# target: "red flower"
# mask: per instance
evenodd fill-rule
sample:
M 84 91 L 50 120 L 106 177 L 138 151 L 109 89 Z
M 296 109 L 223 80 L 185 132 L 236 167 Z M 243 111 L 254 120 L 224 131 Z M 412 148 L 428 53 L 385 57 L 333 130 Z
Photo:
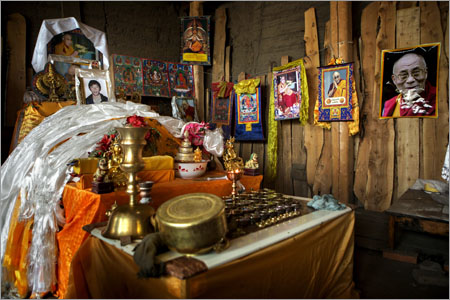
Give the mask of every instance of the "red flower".
M 134 127 L 144 127 L 146 126 L 146 122 L 145 122 L 144 118 L 139 116 L 134 115 L 127 118 L 127 124 L 129 124 L 133 126 Z

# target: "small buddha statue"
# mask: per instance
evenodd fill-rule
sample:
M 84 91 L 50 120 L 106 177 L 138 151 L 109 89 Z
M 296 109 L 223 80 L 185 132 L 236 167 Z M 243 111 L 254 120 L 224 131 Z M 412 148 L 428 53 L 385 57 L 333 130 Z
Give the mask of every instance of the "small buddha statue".
M 201 162 L 202 160 L 202 150 L 198 149 L 200 148 L 198 146 L 194 152 L 194 162 Z

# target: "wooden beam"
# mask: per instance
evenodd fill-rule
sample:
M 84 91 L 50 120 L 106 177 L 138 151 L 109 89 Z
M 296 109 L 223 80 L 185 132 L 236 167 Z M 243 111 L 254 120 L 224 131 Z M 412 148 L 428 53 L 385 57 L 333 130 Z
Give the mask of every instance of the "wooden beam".
M 229 82 L 230 80 L 230 46 L 228 46 L 226 47 L 225 56 L 225 81 Z
M 348 124 L 345 122 L 332 122 L 332 148 L 333 184 L 332 189 L 334 197 L 344 203 L 352 203 L 353 171 L 353 138 L 349 136 L 348 129 Z M 351 2 L 340 2 L 332 1 L 330 4 L 331 42 L 331 47 L 335 56 L 343 58 L 346 63 L 352 61 L 352 46 L 351 48 L 352 35 Z
M 193 65 L 193 71 L 195 95 L 196 105 L 198 114 L 200 121 L 205 121 L 205 103 L 204 98 L 205 100 L 204 93 L 204 73 L 203 66 Z M 190 11 L 189 16 L 203 16 L 203 7 L 201 1 L 194 1 L 190 3 Z
M 420 148 L 419 143 L 419 118 L 397 118 L 397 150 L 396 148 L 397 163 L 398 184 L 397 197 L 399 197 L 411 187 L 419 177 L 419 163 L 420 157 L 419 152 Z M 420 7 L 402 9 L 397 11 L 396 36 L 397 48 L 412 46 L 420 44 Z
M 225 76 L 224 63 L 225 65 L 225 52 L 226 30 L 226 23 L 227 19 L 225 7 L 219 7 L 215 13 L 215 24 L 214 43 L 214 47 L 212 71 L 212 82 L 215 82 L 223 80 Z
M 449 130 L 448 121 L 449 117 L 448 112 L 448 91 L 447 87 L 448 79 L 448 60 L 443 47 L 446 47 L 443 30 L 441 24 L 441 14 L 437 2 L 419 2 L 420 8 L 420 22 L 421 32 L 420 43 L 423 44 L 437 42 L 441 42 L 440 61 L 439 70 L 437 99 L 438 119 L 423 118 L 423 127 L 420 133 L 422 138 L 421 148 L 423 155 L 420 166 L 420 178 L 429 179 L 440 180 L 442 167 L 445 157 L 448 139 L 441 137 L 447 137 Z
M 304 143 L 306 150 L 307 157 L 306 162 L 306 173 L 307 183 L 312 190 L 317 169 L 323 146 L 323 129 L 314 125 L 314 109 L 318 94 L 318 67 L 320 67 L 320 62 L 319 43 L 315 8 L 310 8 L 305 13 L 305 32 L 304 36 L 306 57 L 305 60 L 305 71 L 307 75 L 309 98 L 308 124 L 304 128 Z
M 394 180 L 394 155 L 395 133 L 393 120 L 379 120 L 381 73 L 381 51 L 384 49 L 391 49 L 395 48 L 395 21 L 396 17 L 395 6 L 395 2 L 385 2 L 380 2 L 379 14 L 379 19 L 380 25 L 376 40 L 374 77 L 373 86 L 372 109 L 368 123 L 371 122 L 370 131 L 370 136 L 371 142 L 369 150 L 369 162 L 367 170 L 367 181 L 366 200 L 365 207 L 371 210 L 382 211 L 390 207 L 393 192 Z
M 17 113 L 21 108 L 23 104 L 23 98 L 26 88 L 26 65 L 25 61 L 26 57 L 26 22 L 24 17 L 21 14 L 15 13 L 8 16 L 7 25 L 7 46 L 9 50 L 8 65 L 8 69 L 6 81 L 6 99 L 5 114 L 6 126 L 13 127 L 17 117 Z

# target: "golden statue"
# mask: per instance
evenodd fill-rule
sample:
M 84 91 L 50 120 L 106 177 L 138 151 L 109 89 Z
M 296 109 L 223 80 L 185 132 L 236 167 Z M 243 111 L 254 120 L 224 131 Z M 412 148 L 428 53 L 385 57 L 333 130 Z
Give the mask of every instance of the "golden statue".
M 201 162 L 202 160 L 202 150 L 198 149 L 200 148 L 198 146 L 194 152 L 194 162 Z
M 106 158 L 100 158 L 98 162 L 98 166 L 93 176 L 94 181 L 99 183 L 104 182 L 110 182 L 110 180 L 108 174 L 108 159 Z
M 128 179 L 124 171 L 119 167 L 123 161 L 123 156 L 122 149 L 120 145 L 118 137 L 116 137 L 111 144 L 107 152 L 110 157 L 108 164 L 109 172 L 109 176 L 114 183 L 116 187 L 122 187 L 126 185 Z
M 234 143 L 235 139 L 236 138 L 232 137 L 230 139 L 226 141 L 226 148 L 224 156 L 223 155 L 224 163 L 225 167 L 227 171 L 232 171 L 237 169 L 242 170 L 244 167 L 243 159 L 241 157 L 237 157 L 237 156 L 234 149 Z

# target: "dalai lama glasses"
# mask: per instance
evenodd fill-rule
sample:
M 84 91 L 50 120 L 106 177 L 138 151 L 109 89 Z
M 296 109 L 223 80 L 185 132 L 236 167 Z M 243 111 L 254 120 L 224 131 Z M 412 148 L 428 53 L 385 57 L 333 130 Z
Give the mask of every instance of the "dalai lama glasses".
M 398 74 L 394 74 L 397 78 L 399 80 L 402 82 L 406 81 L 409 77 L 410 76 L 411 76 L 417 80 L 417 79 L 421 79 L 424 77 L 426 70 L 422 69 L 414 69 L 411 71 L 403 71 Z

